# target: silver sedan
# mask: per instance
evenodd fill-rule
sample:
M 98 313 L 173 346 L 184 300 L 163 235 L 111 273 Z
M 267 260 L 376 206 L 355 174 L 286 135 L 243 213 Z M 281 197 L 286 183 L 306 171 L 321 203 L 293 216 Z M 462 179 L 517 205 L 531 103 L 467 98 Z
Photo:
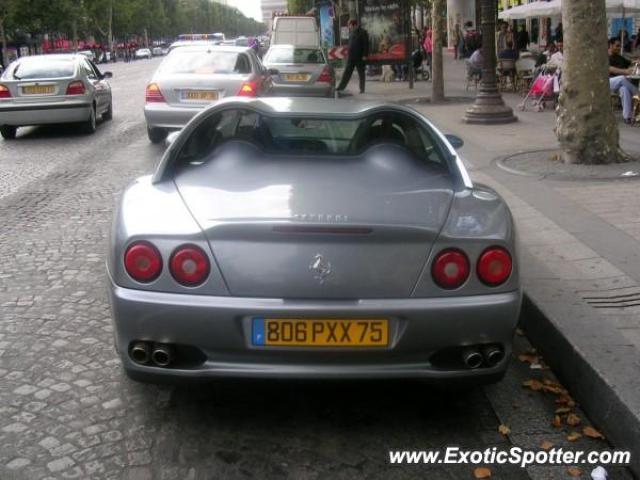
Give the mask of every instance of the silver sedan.
M 414 378 L 496 381 L 507 369 L 521 302 L 514 227 L 508 207 L 495 190 L 472 183 L 451 142 L 415 110 L 392 104 L 285 98 L 248 99 L 232 98 L 223 100 L 196 117 L 176 137 L 153 175 L 139 178 L 124 191 L 115 216 L 107 263 L 116 345 L 127 374 L 141 380 L 234 377 Z
M 146 101 L 144 109 L 149 139 L 155 143 L 161 142 L 171 130 L 181 129 L 191 118 L 213 102 L 229 96 L 245 96 L 250 97 L 270 95 L 272 88 L 270 72 L 265 68 L 252 50 L 248 48 L 205 45 L 179 47 L 172 50 L 158 68 L 146 90 Z
M 111 89 L 106 79 L 112 76 L 110 72 L 101 73 L 92 61 L 82 54 L 66 54 L 64 55 L 45 55 L 22 57 L 11 64 L 0 78 L 0 133 L 6 139 L 14 139 L 19 126 L 80 122 L 85 132 L 92 133 L 96 131 L 96 118 L 102 116 L 102 120 L 111 120 L 113 111 Z
M 270 47 L 263 60 L 266 67 L 278 71 L 278 74 L 273 76 L 274 86 L 274 95 L 281 96 L 311 96 L 334 97 L 336 79 L 334 70 L 328 63 L 322 50 L 316 47 L 301 47 L 289 45 L 275 45 Z

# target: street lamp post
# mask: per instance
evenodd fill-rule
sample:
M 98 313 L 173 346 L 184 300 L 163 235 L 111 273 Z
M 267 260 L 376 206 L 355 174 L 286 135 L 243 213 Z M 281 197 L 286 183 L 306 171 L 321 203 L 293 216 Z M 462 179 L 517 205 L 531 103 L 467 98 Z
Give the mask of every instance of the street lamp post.
M 474 104 L 467 109 L 463 119 L 466 123 L 477 124 L 503 124 L 517 121 L 517 117 L 513 114 L 513 110 L 505 104 L 498 89 L 496 71 L 495 19 L 496 15 L 496 0 L 481 0 L 482 48 L 483 63 L 482 78 Z

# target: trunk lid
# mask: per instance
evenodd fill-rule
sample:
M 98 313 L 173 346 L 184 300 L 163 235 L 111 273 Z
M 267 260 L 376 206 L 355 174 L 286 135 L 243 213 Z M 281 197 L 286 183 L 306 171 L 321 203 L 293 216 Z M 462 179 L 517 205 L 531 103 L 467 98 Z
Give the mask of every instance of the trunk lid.
M 371 154 L 349 157 L 302 157 L 270 156 L 249 147 L 229 147 L 205 164 L 189 167 L 176 176 L 175 182 L 184 201 L 203 229 L 232 295 L 280 298 L 405 298 L 410 296 L 433 244 L 447 217 L 453 196 L 452 180 L 445 168 L 428 166 L 410 157 L 379 149 Z
M 160 78 L 155 81 L 167 103 L 172 106 L 201 108 L 224 97 L 237 95 L 243 83 L 252 79 L 252 74 L 215 74 L 207 75 L 178 74 Z

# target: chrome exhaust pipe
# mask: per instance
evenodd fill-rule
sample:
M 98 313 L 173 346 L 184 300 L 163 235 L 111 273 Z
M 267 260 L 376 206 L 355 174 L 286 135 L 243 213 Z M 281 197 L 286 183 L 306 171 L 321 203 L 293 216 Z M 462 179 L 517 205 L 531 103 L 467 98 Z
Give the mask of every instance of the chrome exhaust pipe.
M 172 363 L 174 355 L 173 348 L 171 345 L 165 344 L 155 344 L 151 356 L 151 358 L 155 365 L 162 367 L 167 367 Z
M 150 358 L 150 353 L 148 344 L 144 342 L 135 342 L 130 349 L 130 356 L 135 362 L 141 364 L 147 364 Z
M 483 362 L 483 357 L 479 351 L 475 349 L 465 349 L 462 354 L 462 358 L 464 363 L 468 368 L 473 369 L 479 368 Z
M 489 367 L 493 367 L 502 361 L 504 357 L 504 351 L 499 347 L 493 346 L 483 348 L 483 354 L 486 362 Z

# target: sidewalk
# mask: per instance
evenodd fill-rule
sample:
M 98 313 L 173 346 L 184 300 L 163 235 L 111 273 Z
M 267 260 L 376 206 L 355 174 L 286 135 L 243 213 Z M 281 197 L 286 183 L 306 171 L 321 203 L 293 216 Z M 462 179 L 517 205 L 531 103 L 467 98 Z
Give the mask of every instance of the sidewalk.
M 497 161 L 511 155 L 529 151 L 559 148 L 554 132 L 555 114 L 551 109 L 538 113 L 532 111 L 520 112 L 515 108 L 523 100 L 519 95 L 507 93 L 502 96 L 520 118 L 517 123 L 500 126 L 481 126 L 464 124 L 461 120 L 475 93 L 474 86 L 467 93 L 464 83 L 465 65 L 445 53 L 445 93 L 453 101 L 439 105 L 405 100 L 430 97 L 431 82 L 418 81 L 410 91 L 407 82 L 387 83 L 367 81 L 366 94 L 352 97 L 358 99 L 404 101 L 423 113 L 445 133 L 455 133 L 466 142 L 460 151 L 474 181 L 490 185 L 502 194 L 511 208 L 518 228 L 521 248 L 522 278 L 526 295 L 521 324 L 529 338 L 597 426 L 614 446 L 632 451 L 632 470 L 636 476 L 640 475 L 640 177 L 605 180 L 554 179 L 543 176 L 513 174 L 498 167 Z M 627 152 L 640 152 L 640 129 L 624 125 L 620 120 L 621 144 Z M 353 76 L 349 89 L 357 93 L 357 75 Z M 628 170 L 640 172 L 640 164 L 628 164 Z

